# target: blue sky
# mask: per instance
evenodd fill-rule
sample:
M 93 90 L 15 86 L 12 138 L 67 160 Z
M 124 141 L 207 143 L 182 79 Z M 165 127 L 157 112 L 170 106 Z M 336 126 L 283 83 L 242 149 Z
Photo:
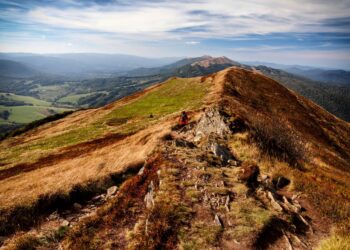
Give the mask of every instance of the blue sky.
M 350 1 L 346 0 L 263 0 L 182 0 L 178 1 L 164 0 L 87 0 L 83 1 L 73 0 L 0 0 L 0 52 L 60 53 L 85 52 L 130 54 L 150 57 L 197 56 L 208 54 L 215 56 L 224 55 L 239 61 L 266 61 L 287 64 L 297 64 L 350 69 Z

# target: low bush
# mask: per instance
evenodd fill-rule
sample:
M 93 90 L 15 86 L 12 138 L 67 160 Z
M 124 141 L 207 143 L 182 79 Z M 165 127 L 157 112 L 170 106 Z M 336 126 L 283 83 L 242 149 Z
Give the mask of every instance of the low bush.
M 261 119 L 260 121 L 257 117 L 249 120 L 250 134 L 249 140 L 256 143 L 260 150 L 270 156 L 286 162 L 295 167 L 302 168 L 302 162 L 306 161 L 306 151 L 304 146 L 301 140 L 297 134 L 293 130 L 288 128 L 279 121 L 272 121 Z

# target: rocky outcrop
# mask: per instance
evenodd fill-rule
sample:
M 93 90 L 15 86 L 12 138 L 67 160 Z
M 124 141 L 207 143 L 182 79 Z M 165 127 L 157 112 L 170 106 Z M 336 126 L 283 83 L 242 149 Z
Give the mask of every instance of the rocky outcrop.
M 207 109 L 204 114 L 199 121 L 195 130 L 195 133 L 194 142 L 198 142 L 202 140 L 202 138 L 208 136 L 212 133 L 213 133 L 221 137 L 225 136 L 226 134 L 230 132 L 229 126 L 225 123 L 223 116 L 219 112 L 218 108 L 213 107 Z

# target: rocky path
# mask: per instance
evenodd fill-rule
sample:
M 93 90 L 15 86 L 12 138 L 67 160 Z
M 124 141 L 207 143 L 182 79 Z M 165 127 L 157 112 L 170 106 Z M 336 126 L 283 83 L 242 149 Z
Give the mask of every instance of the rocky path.
M 262 175 L 258 165 L 236 158 L 226 143 L 234 130 L 223 115 L 216 109 L 209 109 L 194 126 L 173 131 L 165 137 L 156 150 L 145 163 L 138 174 L 126 180 L 120 187 L 112 186 L 103 194 L 94 197 L 80 204 L 76 203 L 69 209 L 54 212 L 39 225 L 24 234 L 46 242 L 37 248 L 42 249 L 219 249 L 312 249 L 322 237 L 328 233 L 325 222 L 314 210 L 302 194 L 288 192 L 286 188 L 291 181 L 281 175 L 277 180 L 268 175 Z M 8 247 L 21 236 L 16 236 L 4 243 Z

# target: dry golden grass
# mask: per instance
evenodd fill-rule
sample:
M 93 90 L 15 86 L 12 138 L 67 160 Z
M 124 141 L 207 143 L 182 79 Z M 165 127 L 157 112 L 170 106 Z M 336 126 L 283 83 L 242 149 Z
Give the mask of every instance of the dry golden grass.
M 38 200 L 50 199 L 55 196 L 68 197 L 71 190 L 76 187 L 83 188 L 106 178 L 112 174 L 125 171 L 129 167 L 142 163 L 153 150 L 161 138 L 170 131 L 170 129 L 177 119 L 177 115 L 184 109 L 196 109 L 200 107 L 208 86 L 208 82 L 201 82 L 199 77 L 191 79 L 172 79 L 162 85 L 158 85 L 100 109 L 80 111 L 54 123 L 45 125 L 18 137 L 9 139 L 1 143 L 1 162 L 6 165 L 0 169 L 0 210 L 1 214 L 0 219 L 5 224 L 11 213 L 20 207 L 26 211 L 35 206 Z M 121 124 L 117 126 L 106 126 L 106 120 L 125 115 L 128 119 L 127 124 Z M 111 139 L 110 132 L 124 134 L 132 133 L 124 139 Z M 148 118 L 150 113 L 154 113 L 155 119 Z M 27 220 L 35 215 L 29 212 Z M 6 225 L 5 229 L 1 227 L 1 232 L 6 231 Z M 80 142 L 91 140 L 85 144 Z M 25 171 L 27 167 L 31 171 Z M 17 165 L 24 162 L 24 165 Z M 9 171 L 5 172 L 8 167 Z

